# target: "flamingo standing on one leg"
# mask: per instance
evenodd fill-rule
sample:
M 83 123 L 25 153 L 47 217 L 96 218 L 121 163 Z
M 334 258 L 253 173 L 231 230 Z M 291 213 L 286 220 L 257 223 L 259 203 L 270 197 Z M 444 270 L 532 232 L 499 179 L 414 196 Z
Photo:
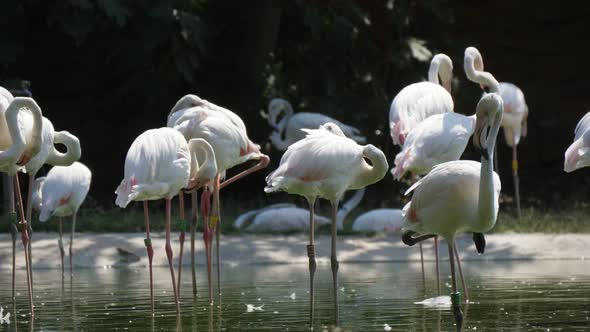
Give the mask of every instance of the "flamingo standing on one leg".
M 578 123 L 575 129 L 573 143 L 568 148 L 565 153 L 564 170 L 565 172 L 569 173 L 581 168 L 590 166 L 590 112 L 587 112 Z
M 452 161 L 438 165 L 429 173 L 410 188 L 405 194 L 414 191 L 411 201 L 404 207 L 405 232 L 402 238 L 405 244 L 412 245 L 429 237 L 442 236 L 448 241 L 453 293 L 451 297 L 458 331 L 462 330 L 462 317 L 454 267 L 454 251 L 456 235 L 463 232 L 473 232 L 480 235 L 475 239 L 477 248 L 483 252 L 485 241 L 483 234 L 493 228 L 495 224 L 499 206 L 498 202 L 501 184 L 498 176 L 493 170 L 493 151 L 502 118 L 502 98 L 497 94 L 491 93 L 483 96 L 477 106 L 477 122 L 473 142 L 482 154 L 481 163 L 470 161 Z M 413 237 L 416 232 L 424 235 Z
M 268 166 L 269 157 L 260 152 L 260 147 L 252 142 L 248 137 L 245 126 L 241 118 L 234 113 L 198 97 L 193 95 L 187 95 L 179 100 L 172 110 L 168 119 L 168 126 L 178 130 L 186 139 L 197 138 L 205 139 L 213 148 L 216 158 L 218 175 L 212 187 L 212 192 L 214 204 L 210 216 L 210 228 L 216 231 L 217 272 L 218 292 L 221 295 L 219 238 L 220 234 L 220 213 L 219 190 L 239 179 Z M 260 160 L 258 164 L 220 183 L 220 179 L 224 177 L 227 169 L 252 159 Z M 212 304 L 212 294 L 211 283 L 209 279 L 209 299 Z M 195 245 L 191 243 L 191 251 Z M 190 255 L 194 258 L 194 251 Z M 206 242 L 208 237 L 204 235 Z M 192 241 L 195 236 L 191 235 Z
M 452 72 L 453 67 L 451 59 L 444 54 L 437 54 L 432 59 L 428 74 L 429 81 L 416 83 L 407 86 L 400 91 L 394 98 L 390 107 L 389 120 L 390 132 L 394 145 L 398 145 L 402 146 L 408 133 L 419 123 L 430 116 L 436 114 L 453 112 L 454 106 L 451 94 Z M 439 76 L 441 81 L 439 86 Z
M 147 249 L 150 274 L 150 292 L 152 315 L 154 311 L 152 264 L 153 251 L 150 238 L 149 225 L 148 200 L 166 199 L 166 250 L 171 276 L 176 305 L 176 313 L 180 314 L 180 306 L 173 266 L 173 254 L 170 239 L 171 208 L 170 200 L 183 188 L 193 189 L 205 185 L 217 172 L 215 164 L 215 156 L 211 147 L 207 142 L 201 139 L 192 139 L 188 143 L 179 132 L 170 128 L 160 128 L 146 131 L 137 137 L 131 146 L 127 154 L 125 164 L 125 176 L 115 192 L 117 195 L 116 204 L 124 208 L 132 201 L 143 201 L 146 230 L 146 238 L 145 242 Z M 203 164 L 199 165 L 195 156 L 198 153 L 204 153 Z
M 21 219 L 20 224 L 23 244 L 25 251 L 25 259 L 31 316 L 34 317 L 34 309 L 32 292 L 31 269 L 28 252 L 28 246 L 29 238 L 18 178 L 16 174 L 18 170 L 39 152 L 41 144 L 42 122 L 42 113 L 40 108 L 32 98 L 24 97 L 14 97 L 5 89 L 0 86 L 0 171 L 8 174 L 15 181 L 13 189 L 17 195 Z M 12 228 L 13 237 L 13 299 L 14 297 L 16 228 Z M 13 203 L 10 210 L 16 224 L 16 214 Z M 11 202 L 14 202 L 14 193 L 11 193 Z
M 56 166 L 51 169 L 43 180 L 38 182 L 40 192 L 38 195 L 40 199 L 40 213 L 39 220 L 44 223 L 52 216 L 58 216 L 60 224 L 59 227 L 59 240 L 62 268 L 62 278 L 63 280 L 64 260 L 62 236 L 62 217 L 72 216 L 72 228 L 70 238 L 69 250 L 70 272 L 70 278 L 73 278 L 73 242 L 78 210 L 85 199 L 90 188 L 92 173 L 83 163 L 75 162 L 69 166 Z
M 339 126 L 343 133 L 348 137 L 360 144 L 366 143 L 366 138 L 360 135 L 359 129 L 342 123 L 332 118 L 320 113 L 304 112 L 294 113 L 293 109 L 289 101 L 281 98 L 275 98 L 269 101 L 267 119 L 269 124 L 274 130 L 270 136 L 270 140 L 275 148 L 282 151 L 286 151 L 287 147 L 295 142 L 304 138 L 306 134 L 300 129 L 309 128 L 318 128 L 319 126 L 329 122 L 334 123 Z M 284 116 L 279 120 L 277 119 L 284 113 Z
M 338 203 L 345 191 L 359 189 L 381 180 L 387 171 L 388 165 L 384 153 L 372 145 L 361 146 L 344 135 L 338 126 L 332 123 L 328 123 L 315 130 L 306 129 L 307 136 L 289 147 L 281 159 L 280 166 L 267 177 L 265 192 L 275 192 L 280 190 L 305 197 L 310 205 L 310 241 L 307 248 L 309 260 L 310 280 L 310 325 L 313 326 L 314 303 L 314 292 L 313 281 L 316 268 L 314 242 L 314 217 L 313 208 L 316 198 L 321 197 L 327 199 L 332 203 L 332 248 L 331 261 L 336 324 L 339 325 L 337 290 L 337 279 L 338 263 L 336 253 L 337 213 Z M 372 167 L 366 162 L 365 158 L 370 159 Z

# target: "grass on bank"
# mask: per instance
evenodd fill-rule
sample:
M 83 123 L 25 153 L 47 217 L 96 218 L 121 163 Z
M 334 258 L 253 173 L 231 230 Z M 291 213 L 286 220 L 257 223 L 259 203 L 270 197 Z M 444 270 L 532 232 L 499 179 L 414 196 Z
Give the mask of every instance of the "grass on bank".
M 539 208 L 527 208 L 522 210 L 522 217 L 519 221 L 516 215 L 516 211 L 508 208 L 502 208 L 492 233 L 504 233 L 508 232 L 527 233 L 590 233 L 590 206 L 581 205 L 563 211 L 545 210 Z M 80 232 L 95 232 L 99 233 L 114 232 L 141 232 L 145 231 L 142 205 L 138 203 L 126 209 L 117 208 L 106 210 L 98 208 L 85 208 L 80 210 L 76 229 Z M 261 207 L 262 203 L 246 204 L 237 200 L 231 200 L 224 204 L 225 208 L 222 212 L 222 232 L 226 234 L 239 232 L 232 227 L 234 219 L 248 210 L 240 206 Z M 153 203 L 150 208 L 150 227 L 152 231 L 163 231 L 165 225 L 163 204 Z M 34 215 L 33 222 L 33 231 L 57 231 L 58 224 L 56 216 L 45 223 L 40 223 Z M 349 215 L 345 223 L 345 230 L 339 233 L 343 235 L 354 234 L 351 229 L 352 223 L 355 217 L 366 211 L 362 205 Z M 172 222 L 172 229 L 175 233 L 179 229 L 177 222 L 179 220 L 177 202 L 173 205 Z M 8 232 L 8 218 L 4 215 L 5 222 L 0 222 L 0 232 Z M 64 229 L 69 230 L 70 217 L 64 219 Z M 325 204 L 321 213 L 327 216 L 329 204 Z M 186 205 L 186 217 L 190 218 L 190 206 Z M 202 230 L 202 219 L 199 215 L 199 223 L 198 230 Z M 329 234 L 329 227 L 317 232 Z

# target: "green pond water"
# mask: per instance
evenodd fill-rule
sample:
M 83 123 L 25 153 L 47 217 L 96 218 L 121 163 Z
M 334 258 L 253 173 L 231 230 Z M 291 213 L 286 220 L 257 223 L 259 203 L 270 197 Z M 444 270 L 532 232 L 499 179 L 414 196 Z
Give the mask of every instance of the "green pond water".
M 212 306 L 208 306 L 205 274 L 202 266 L 198 266 L 198 297 L 194 300 L 188 267 L 184 268 L 181 289 L 182 315 L 176 318 L 168 268 L 154 268 L 156 308 L 156 317 L 151 319 L 149 301 L 149 276 L 146 269 L 77 269 L 72 283 L 67 275 L 63 287 L 60 270 L 35 270 L 36 317 L 33 324 L 29 319 L 24 270 L 18 271 L 16 313 L 10 297 L 10 270 L 3 270 L 0 276 L 0 306 L 11 313 L 10 324 L 0 322 L 0 331 L 304 331 L 308 330 L 308 274 L 306 265 L 241 265 L 222 268 L 223 296 Z M 465 316 L 464 331 L 590 331 L 590 261 L 558 261 L 466 262 L 464 266 L 471 292 L 471 304 L 462 306 Z M 346 264 L 340 266 L 340 313 L 343 330 L 351 331 L 455 331 L 453 316 L 448 306 L 431 307 L 415 303 L 436 295 L 435 275 L 428 273 L 426 289 L 422 286 L 419 263 Z M 316 275 L 316 312 L 315 331 L 332 330 L 333 312 L 330 265 L 319 265 Z M 450 294 L 449 268 L 445 269 L 447 262 L 442 262 L 443 294 Z M 426 264 L 427 273 L 434 269 L 433 264 Z M 261 309 L 248 311 L 248 304 Z

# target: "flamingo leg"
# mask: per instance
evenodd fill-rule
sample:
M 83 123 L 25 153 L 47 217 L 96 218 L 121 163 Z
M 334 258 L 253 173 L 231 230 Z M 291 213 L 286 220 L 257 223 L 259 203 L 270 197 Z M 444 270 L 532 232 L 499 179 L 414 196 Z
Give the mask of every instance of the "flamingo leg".
M 435 236 L 434 239 L 435 254 L 435 258 L 437 285 L 437 296 L 441 296 L 440 279 L 440 274 L 439 257 L 439 253 L 438 236 Z
M 29 261 L 32 267 L 33 262 L 32 259 L 32 237 L 33 233 L 32 226 L 32 198 L 34 179 L 35 174 L 29 174 L 28 189 L 27 197 L 26 216 L 27 223 L 28 229 L 29 241 L 28 245 L 29 255 Z M 31 283 L 34 284 L 33 279 L 33 272 L 31 267 L 30 275 Z M 32 289 L 33 293 L 32 295 L 34 299 L 34 289 Z
M 202 192 L 201 201 L 201 210 L 204 222 L 204 226 L 203 237 L 205 243 L 206 259 L 207 270 L 208 286 L 208 290 L 209 304 L 213 305 L 212 287 L 211 262 L 211 251 L 212 249 L 211 244 L 212 236 L 211 232 L 210 227 L 211 220 L 209 220 L 210 203 L 210 194 L 206 187 Z
M 461 311 L 461 305 L 460 294 L 457 290 L 457 284 L 454 266 L 454 249 L 455 245 L 454 240 L 448 240 L 448 248 L 450 265 L 452 280 L 452 291 L 451 298 L 454 316 L 458 332 L 462 330 L 463 315 Z
M 31 317 L 34 317 L 34 306 L 32 294 L 31 269 L 29 258 L 28 247 L 29 240 L 27 222 L 24 218 L 25 216 L 19 182 L 18 175 L 14 175 L 15 188 L 17 195 L 17 202 L 19 207 L 19 211 L 21 216 L 21 237 L 23 245 L 25 252 L 25 264 L 27 275 L 27 281 L 29 300 L 30 309 L 31 313 Z
M 186 223 L 184 211 L 184 194 L 181 189 L 179 193 L 179 205 L 180 215 L 179 226 L 180 230 L 179 241 L 180 243 L 178 269 L 178 279 L 177 284 L 179 297 L 180 296 L 181 280 L 182 262 L 183 254 L 183 250 L 185 237 L 186 227 Z
M 15 292 L 16 260 L 16 242 L 18 231 L 17 225 L 18 225 L 16 209 L 15 204 L 15 199 L 14 184 L 11 178 L 7 175 L 5 175 L 5 180 L 6 178 L 8 183 L 9 201 L 9 215 L 10 229 L 12 237 L 12 298 L 14 302 L 16 294 Z
M 198 223 L 198 198 L 196 190 L 191 193 L 192 206 L 191 209 L 192 217 L 191 215 L 190 232 L 190 239 L 191 243 L 190 248 L 192 280 L 193 296 L 197 296 L 196 268 L 195 265 L 195 234 Z
M 151 312 L 153 317 L 155 313 L 154 306 L 153 282 L 153 272 L 152 268 L 153 254 L 153 249 L 150 236 L 149 214 L 148 205 L 148 201 L 143 201 L 144 216 L 146 232 L 146 238 L 144 241 L 146 247 L 148 258 L 149 267 L 150 283 L 150 292 Z
M 170 237 L 171 225 L 171 199 L 167 198 L 165 201 L 166 227 L 166 244 L 165 248 L 168 260 L 171 275 L 172 285 L 173 290 L 175 299 L 176 307 L 176 314 L 179 315 L 180 313 L 180 306 L 179 299 L 175 277 L 174 273 L 173 260 L 173 254 Z
M 63 218 L 59 216 L 59 237 L 58 244 L 60 252 L 61 263 L 62 277 L 62 285 L 65 279 L 65 272 L 64 259 L 65 253 L 63 243 Z
M 515 193 L 516 202 L 517 210 L 517 214 L 520 221 L 521 218 L 521 206 L 520 202 L 519 183 L 518 167 L 517 150 L 517 146 L 515 143 L 512 148 L 512 152 L 513 157 L 512 164 L 513 178 Z
M 73 252 L 73 243 L 75 232 L 75 228 L 77 216 L 77 212 L 74 212 L 72 216 L 72 226 L 70 240 L 69 249 L 70 269 L 70 278 L 73 279 Z
M 461 263 L 461 259 L 458 252 L 456 245 L 454 247 L 454 254 L 456 257 L 458 270 L 462 285 L 463 293 L 464 291 L 464 301 L 466 304 L 469 300 L 469 295 L 464 276 Z
M 216 215 L 217 219 L 216 226 L 216 259 L 217 284 L 218 288 L 218 294 L 220 297 L 222 293 L 221 288 L 221 270 L 220 239 L 221 231 L 220 208 L 220 200 L 219 196 L 220 184 L 220 177 L 218 174 L 215 179 L 214 188 L 214 195 L 213 199 L 214 203 L 213 205 L 214 209 L 213 215 Z
M 310 284 L 310 327 L 313 327 L 314 315 L 314 276 L 317 266 L 315 258 L 314 232 L 315 228 L 314 221 L 314 208 L 315 198 L 312 200 L 308 198 L 310 212 L 309 243 L 307 247 L 307 252 L 309 260 Z
M 423 246 L 421 242 L 419 244 L 420 255 L 421 269 L 422 281 L 424 291 L 426 288 L 425 272 L 424 265 L 423 250 Z
M 244 177 L 261 169 L 263 169 L 267 167 L 270 161 L 269 157 L 265 155 L 261 155 L 259 163 L 255 165 L 250 168 L 243 171 L 224 181 L 221 184 L 219 188 L 220 190 L 234 182 Z
M 337 276 L 339 268 L 339 263 L 337 259 L 337 250 L 336 246 L 337 234 L 337 220 L 338 200 L 332 202 L 332 226 L 331 249 L 331 265 L 333 281 L 333 287 L 335 315 L 335 322 L 336 326 L 339 326 L 339 315 L 338 292 L 338 278 Z

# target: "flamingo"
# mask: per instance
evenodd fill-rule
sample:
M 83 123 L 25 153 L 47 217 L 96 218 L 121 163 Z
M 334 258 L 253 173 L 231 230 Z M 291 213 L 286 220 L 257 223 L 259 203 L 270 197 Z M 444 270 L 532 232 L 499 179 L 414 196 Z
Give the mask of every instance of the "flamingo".
M 166 127 L 148 130 L 138 136 L 132 144 L 127 154 L 125 164 L 125 175 L 115 192 L 117 195 L 116 204 L 124 209 L 132 201 L 143 201 L 146 232 L 145 244 L 147 249 L 150 275 L 150 295 L 152 315 L 154 315 L 153 283 L 152 264 L 153 251 L 150 238 L 148 200 L 166 199 L 166 253 L 168 259 L 176 305 L 176 313 L 180 314 L 180 307 L 173 266 L 173 254 L 170 239 L 171 200 L 183 187 L 193 190 L 209 183 L 217 173 L 215 158 L 212 147 L 203 139 L 192 139 L 187 143 L 186 139 L 176 130 Z M 196 154 L 204 154 L 203 163 L 199 165 Z
M 205 223 L 206 228 L 204 233 L 205 245 L 210 256 L 210 236 L 209 227 L 214 230 L 216 235 L 217 273 L 218 293 L 221 294 L 220 271 L 220 252 L 219 248 L 220 226 L 220 213 L 219 190 L 239 179 L 266 167 L 269 162 L 269 158 L 260 152 L 260 147 L 252 142 L 248 137 L 245 125 L 239 116 L 226 109 L 193 95 L 187 95 L 180 99 L 173 108 L 169 116 L 167 125 L 180 132 L 186 139 L 199 138 L 205 139 L 211 146 L 215 155 L 218 174 L 212 186 L 213 202 L 213 209 L 209 223 Z M 221 183 L 221 179 L 225 177 L 226 170 L 249 160 L 259 160 L 258 164 L 226 180 Z M 193 218 L 194 225 L 191 229 L 191 262 L 194 270 L 194 238 L 192 234 L 196 226 L 196 218 Z M 211 281 L 210 275 L 208 273 L 209 299 L 213 304 Z M 196 200 L 194 196 L 193 201 L 193 211 L 196 211 Z M 211 262 L 208 256 L 208 272 L 211 268 Z M 193 292 L 195 292 L 195 282 L 193 282 Z M 210 200 L 204 197 L 206 204 Z
M 406 194 L 413 192 L 411 200 L 404 208 L 404 233 L 401 239 L 410 246 L 429 237 L 442 236 L 447 240 L 450 260 L 452 281 L 452 303 L 458 332 L 462 329 L 462 315 L 454 268 L 455 237 L 462 232 L 473 232 L 477 250 L 483 253 L 485 246 L 485 240 L 483 233 L 492 229 L 495 224 L 498 212 L 501 183 L 499 177 L 493 170 L 493 150 L 501 123 L 503 104 L 500 94 L 490 93 L 483 96 L 477 105 L 477 120 L 473 142 L 482 154 L 481 163 L 463 160 L 446 162 L 438 165 L 424 177 L 407 190 Z M 414 237 L 415 233 L 427 234 Z
M 26 213 L 26 219 L 30 221 L 32 220 L 33 199 L 32 198 L 34 190 L 33 186 L 35 182 L 35 177 L 38 172 L 45 163 L 55 166 L 69 166 L 80 158 L 81 154 L 80 142 L 77 137 L 66 131 L 55 132 L 53 125 L 49 119 L 43 116 L 42 142 L 40 151 L 25 166 L 29 178 L 28 187 L 28 193 Z M 29 239 L 29 259 L 32 265 L 32 223 L 28 222 Z M 63 153 L 55 149 L 54 144 L 62 144 L 66 146 L 67 152 Z M 33 275 L 31 272 L 31 280 L 33 280 Z
M 39 211 L 39 221 L 46 222 L 51 216 L 59 216 L 59 243 L 62 271 L 62 280 L 64 276 L 64 251 L 62 239 L 62 218 L 68 216 L 72 216 L 72 228 L 70 238 L 69 250 L 70 266 L 70 278 L 73 278 L 73 242 L 78 210 L 85 199 L 90 188 L 92 173 L 83 163 L 75 162 L 68 166 L 55 166 L 48 172 L 47 176 L 35 182 L 38 192 L 36 199 Z
M 234 222 L 235 229 L 241 229 L 246 232 L 257 233 L 281 233 L 309 231 L 309 213 L 306 209 L 298 208 L 295 204 L 282 203 L 278 203 L 259 209 L 249 211 L 239 216 Z M 344 221 L 346 217 L 360 202 L 364 194 L 365 189 L 361 188 L 345 203 L 341 207 L 337 215 L 337 229 L 341 231 L 344 227 Z M 316 228 L 329 224 L 330 220 L 325 217 L 315 215 Z
M 342 123 L 330 117 L 320 113 L 306 112 L 302 112 L 294 113 L 293 109 L 289 101 L 281 98 L 275 98 L 269 101 L 267 119 L 269 124 L 274 130 L 270 136 L 271 143 L 280 151 L 285 151 L 289 145 L 304 138 L 306 134 L 300 129 L 307 128 L 318 128 L 319 126 L 329 122 L 334 123 L 340 127 L 345 135 L 360 144 L 366 143 L 366 138 L 360 135 L 359 129 Z M 278 119 L 284 112 L 284 116 L 279 121 Z
M 568 173 L 572 172 L 580 168 L 590 166 L 590 154 L 588 153 L 590 150 L 590 112 L 587 112 L 578 123 L 575 129 L 575 134 L 573 143 L 568 148 L 565 153 L 564 171 Z
M 400 233 L 403 225 L 402 209 L 381 208 L 368 211 L 360 215 L 354 220 L 352 228 L 355 232 L 369 233 L 382 232 L 388 233 L 390 232 L 395 234 Z
M 307 248 L 309 260 L 310 282 L 310 325 L 313 325 L 314 305 L 314 275 L 316 267 L 314 243 L 314 203 L 318 197 L 324 198 L 332 202 L 332 223 L 331 262 L 336 324 L 339 324 L 337 289 L 337 279 L 338 263 L 336 253 L 337 209 L 339 200 L 346 190 L 356 190 L 381 180 L 387 171 L 388 166 L 385 156 L 382 151 L 370 144 L 363 146 L 346 137 L 340 128 L 335 123 L 327 123 L 316 129 L 305 129 L 307 136 L 289 147 L 281 159 L 279 167 L 266 178 L 267 186 L 264 190 L 268 193 L 279 191 L 285 191 L 292 194 L 297 194 L 306 198 L 309 204 L 310 221 L 309 244 Z M 371 166 L 366 162 L 365 158 L 371 161 Z
M 407 86 L 400 91 L 394 98 L 390 107 L 389 120 L 390 132 L 394 145 L 403 145 L 407 135 L 416 125 L 425 119 L 435 114 L 453 112 L 454 104 L 450 93 L 451 89 L 452 73 L 453 68 L 451 59 L 446 55 L 441 53 L 434 56 L 431 62 L 428 74 L 429 81 L 416 83 Z M 441 80 L 439 86 L 439 75 Z
M 23 209 L 20 187 L 17 174 L 18 170 L 39 152 L 41 144 L 42 120 L 42 113 L 40 108 L 32 98 L 24 97 L 14 97 L 4 88 L 0 87 L 0 171 L 6 173 L 13 178 L 14 186 L 10 186 L 11 213 L 14 225 L 11 226 L 13 246 L 12 283 L 13 300 L 15 296 L 15 260 L 16 238 L 16 216 L 14 200 L 14 194 L 16 190 L 21 218 L 19 224 L 21 228 L 21 236 L 25 252 L 25 259 L 31 316 L 34 317 L 34 311 L 32 291 L 31 268 L 29 259 L 28 248 L 29 237 L 27 227 L 27 223 Z
M 465 69 L 468 79 L 477 83 L 483 88 L 485 92 L 492 92 L 499 93 L 504 100 L 504 115 L 502 121 L 502 126 L 506 142 L 512 149 L 512 167 L 518 218 L 522 217 L 521 216 L 518 170 L 517 147 L 521 138 L 526 137 L 527 131 L 528 109 L 523 92 L 516 85 L 509 83 L 500 83 L 493 78 L 489 73 L 483 71 L 484 69 L 483 59 L 480 52 L 474 47 L 468 47 L 465 52 Z M 495 168 L 498 169 L 496 160 Z

